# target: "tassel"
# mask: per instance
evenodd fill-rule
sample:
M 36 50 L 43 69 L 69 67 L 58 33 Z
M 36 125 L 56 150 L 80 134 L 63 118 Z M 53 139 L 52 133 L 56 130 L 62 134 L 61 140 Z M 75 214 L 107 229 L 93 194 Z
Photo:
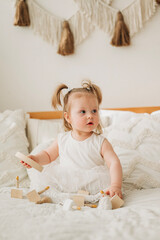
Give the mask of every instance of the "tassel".
M 66 21 L 64 21 L 63 24 L 63 28 L 61 36 L 61 38 L 59 46 L 58 53 L 64 56 L 67 55 L 73 54 L 74 52 L 74 40 L 73 35 L 70 29 L 69 23 Z
M 119 11 L 117 14 L 117 22 L 116 20 L 114 35 L 112 39 L 111 44 L 114 46 L 126 46 L 130 45 L 130 39 L 129 30 L 126 24 L 125 24 L 123 16 L 121 12 Z
M 28 6 L 26 2 L 26 0 L 19 0 L 16 6 L 16 11 L 14 23 L 15 26 L 30 26 L 30 22 L 29 13 Z

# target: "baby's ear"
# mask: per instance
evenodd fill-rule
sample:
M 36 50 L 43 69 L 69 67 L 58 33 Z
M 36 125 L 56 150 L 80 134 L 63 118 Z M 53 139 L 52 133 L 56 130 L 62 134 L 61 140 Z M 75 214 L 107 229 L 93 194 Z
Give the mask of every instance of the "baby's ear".
M 67 122 L 70 123 L 70 119 L 69 114 L 68 112 L 64 112 L 64 117 Z

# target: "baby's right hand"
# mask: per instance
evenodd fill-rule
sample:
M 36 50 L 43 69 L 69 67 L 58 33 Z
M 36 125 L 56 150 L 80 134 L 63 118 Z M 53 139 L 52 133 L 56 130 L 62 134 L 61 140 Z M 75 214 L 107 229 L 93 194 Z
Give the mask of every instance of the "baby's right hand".
M 26 163 L 22 160 L 19 162 L 25 167 L 29 169 L 32 168 L 30 165 Z M 28 157 L 36 162 L 36 157 L 33 155 L 29 155 L 26 157 Z

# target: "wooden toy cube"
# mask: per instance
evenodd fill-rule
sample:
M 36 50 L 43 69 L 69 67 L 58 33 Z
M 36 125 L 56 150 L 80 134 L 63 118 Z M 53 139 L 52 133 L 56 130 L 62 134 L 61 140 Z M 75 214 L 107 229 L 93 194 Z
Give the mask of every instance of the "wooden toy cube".
M 23 190 L 15 189 L 11 189 L 11 198 L 17 198 L 22 199 L 23 197 Z
M 29 201 L 33 202 L 37 202 L 41 200 L 41 198 L 39 194 L 34 190 L 32 191 L 27 194 L 27 199 L 28 197 Z
M 78 207 L 80 207 L 84 206 L 84 196 L 76 195 L 74 197 L 73 195 L 73 200 Z
M 112 204 L 112 209 L 116 209 L 121 207 L 122 205 L 123 207 L 124 201 L 117 195 L 115 195 L 110 199 Z

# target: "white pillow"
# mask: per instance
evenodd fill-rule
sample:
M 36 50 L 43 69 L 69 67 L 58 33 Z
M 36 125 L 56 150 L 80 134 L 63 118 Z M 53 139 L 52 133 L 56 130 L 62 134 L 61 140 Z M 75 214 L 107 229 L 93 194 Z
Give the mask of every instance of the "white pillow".
M 31 151 L 37 146 L 42 143 L 44 143 L 48 140 L 52 138 L 56 138 L 59 132 L 65 131 L 63 129 L 63 120 L 61 119 L 46 120 L 32 119 L 28 119 L 27 122 L 27 136 L 30 144 L 29 149 L 29 151 Z
M 134 185 L 136 188 L 141 189 L 160 188 L 160 162 L 158 162 L 148 161 L 147 159 L 143 159 L 143 158 L 139 156 L 132 161 L 128 167 L 128 171 L 125 171 L 124 175 L 123 176 L 123 181 L 124 185 L 126 183 L 127 185 L 130 184 Z
M 136 113 L 129 111 L 111 110 L 103 110 L 103 109 L 99 111 L 100 115 L 101 118 L 104 119 L 106 118 L 108 122 L 108 126 L 112 125 L 113 126 L 120 124 L 124 122 L 126 122 L 132 118 L 130 117 L 137 117 L 145 115 L 146 114 L 140 113 L 141 114 L 137 113 Z M 106 128 L 106 125 L 105 126 Z
M 160 110 L 159 110 L 152 112 L 151 115 L 159 115 L 160 117 Z
M 11 110 L 6 110 L 5 112 L 1 113 L 0 114 L 0 186 L 13 186 L 15 183 L 16 176 L 19 176 L 20 180 L 27 176 L 27 172 L 26 170 L 15 156 L 16 151 L 22 152 L 22 153 L 27 155 L 28 153 L 28 141 L 25 134 L 26 120 L 25 113 L 21 110 L 9 111 Z
M 148 160 L 156 161 L 160 161 L 160 116 L 159 114 L 159 119 L 153 115 L 142 115 L 144 116 L 139 116 L 139 118 L 132 118 L 124 123 L 124 122 L 120 124 L 120 123 L 112 127 L 108 126 L 110 127 L 105 128 L 104 134 L 114 147 L 118 147 L 123 149 L 134 150 L 138 152 L 138 154 L 142 155 L 143 158 L 148 158 Z
M 143 188 L 147 188 L 160 186 L 160 181 L 155 181 L 155 180 L 159 170 L 156 172 L 156 167 L 153 169 L 155 165 L 160 168 L 160 115 L 153 115 L 146 114 L 139 116 L 139 118 L 132 117 L 127 121 L 120 124 L 116 124 L 112 127 L 110 126 L 105 129 L 105 135 L 111 143 L 121 162 L 123 168 L 124 176 L 129 171 L 130 173 L 126 179 L 125 177 L 125 183 L 131 183 L 136 184 Z M 151 179 L 147 183 L 146 179 Z

